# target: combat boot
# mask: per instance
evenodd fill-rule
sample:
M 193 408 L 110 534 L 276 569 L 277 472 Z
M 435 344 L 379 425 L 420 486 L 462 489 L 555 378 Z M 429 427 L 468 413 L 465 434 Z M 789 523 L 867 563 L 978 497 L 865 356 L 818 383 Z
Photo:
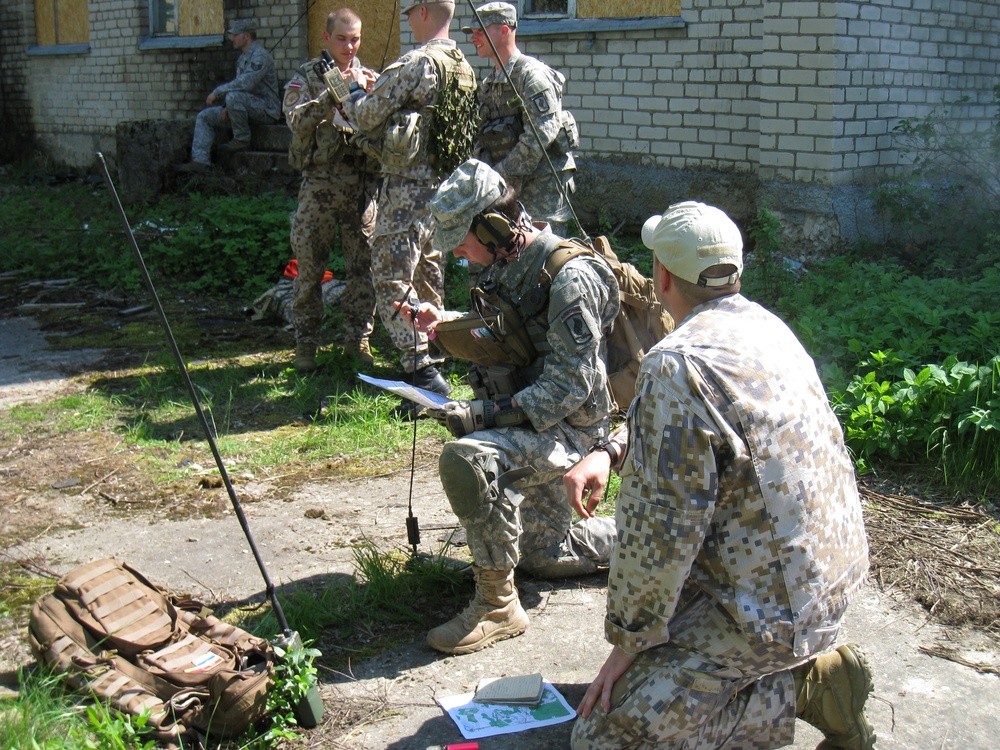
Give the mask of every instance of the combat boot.
M 304 374 L 313 372 L 318 368 L 315 361 L 316 349 L 315 345 L 303 343 L 297 343 L 295 352 L 294 367 L 300 373 Z
M 449 384 L 434 365 L 428 365 L 406 376 L 407 380 L 413 385 L 420 388 L 438 393 L 444 396 L 448 396 L 452 389 Z M 412 421 L 416 419 L 422 408 L 414 402 L 404 398 L 392 411 L 393 415 L 405 421 Z
M 466 654 L 476 652 L 498 641 L 522 634 L 528 628 L 529 620 L 520 603 L 513 579 L 513 569 L 508 571 L 484 569 L 473 566 L 477 592 L 470 604 L 458 615 L 448 622 L 429 631 L 427 638 L 428 645 L 441 652 L 455 654 Z
M 449 395 L 451 391 L 451 387 L 434 365 L 428 365 L 412 373 L 411 382 L 414 386 L 435 392 L 445 396 Z
M 831 750 L 835 748 L 854 750 L 872 750 L 877 737 L 867 719 L 865 708 L 867 697 L 873 690 L 872 673 L 866 659 L 855 644 L 848 644 L 792 670 L 795 681 L 797 716 L 822 731 L 826 739 L 816 750 Z
M 353 360 L 360 362 L 363 367 L 371 367 L 375 364 L 367 336 L 357 341 L 351 341 L 344 345 L 344 353 Z

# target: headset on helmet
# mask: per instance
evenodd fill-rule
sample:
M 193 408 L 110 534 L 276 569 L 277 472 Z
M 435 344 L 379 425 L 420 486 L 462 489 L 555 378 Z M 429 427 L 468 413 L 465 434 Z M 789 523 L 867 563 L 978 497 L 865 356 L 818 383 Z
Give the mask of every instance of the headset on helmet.
M 512 245 L 516 237 L 512 222 L 501 214 L 493 212 L 489 213 L 479 213 L 473 218 L 472 229 L 479 241 L 494 255 L 500 250 L 508 250 Z

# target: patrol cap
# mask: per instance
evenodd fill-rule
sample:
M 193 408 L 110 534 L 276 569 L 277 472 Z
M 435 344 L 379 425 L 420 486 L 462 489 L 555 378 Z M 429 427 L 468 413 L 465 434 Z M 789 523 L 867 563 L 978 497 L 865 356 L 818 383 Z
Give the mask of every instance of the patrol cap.
M 421 0 L 418 2 L 411 2 L 406 4 L 402 11 L 402 16 L 404 17 L 413 9 L 420 5 L 441 4 L 445 4 L 454 5 L 454 0 Z
M 725 286 L 738 280 L 743 268 L 743 240 L 739 229 L 729 216 L 716 207 L 693 201 L 686 201 L 669 206 L 666 214 L 651 216 L 642 227 L 641 236 L 644 245 L 652 250 L 662 266 L 672 274 L 691 283 L 709 287 Z M 732 263 L 737 269 L 734 274 L 720 278 L 702 277 L 703 273 L 712 266 Z
M 429 206 L 437 221 L 437 227 L 432 241 L 435 249 L 443 253 L 449 252 L 459 245 L 471 229 L 474 217 L 501 197 L 507 187 L 504 179 L 488 165 L 475 159 L 469 159 L 459 166 L 439 187 Z
M 247 18 L 240 19 L 236 19 L 227 31 L 228 34 L 233 35 L 244 33 L 256 33 L 257 28 L 255 20 Z
M 496 24 L 506 25 L 512 29 L 516 28 L 517 22 L 517 11 L 515 6 L 509 3 L 503 2 L 492 2 L 479 6 L 476 10 L 485 27 Z M 462 27 L 462 31 L 466 33 L 471 33 L 474 29 L 479 28 L 477 24 Z

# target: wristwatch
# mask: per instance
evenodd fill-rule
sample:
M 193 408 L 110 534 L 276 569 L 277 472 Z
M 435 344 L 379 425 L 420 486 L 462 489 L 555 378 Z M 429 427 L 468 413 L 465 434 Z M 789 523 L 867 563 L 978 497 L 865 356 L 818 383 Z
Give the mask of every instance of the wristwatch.
M 621 455 L 619 448 L 608 436 L 601 439 L 591 447 L 590 452 L 603 451 L 607 453 L 611 459 L 611 467 L 617 466 Z

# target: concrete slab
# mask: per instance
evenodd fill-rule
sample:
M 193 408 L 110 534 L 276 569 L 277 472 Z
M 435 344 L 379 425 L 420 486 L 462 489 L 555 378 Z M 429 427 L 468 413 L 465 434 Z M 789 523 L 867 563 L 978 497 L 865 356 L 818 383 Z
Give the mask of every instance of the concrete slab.
M 389 717 L 362 727 L 340 741 L 345 748 L 413 750 L 463 741 L 455 724 L 435 705 L 435 697 L 472 691 L 482 677 L 541 672 L 575 707 L 608 652 L 602 625 L 606 579 L 596 576 L 554 586 L 532 580 L 522 586 L 532 626 L 524 635 L 471 655 L 445 658 L 418 644 L 354 666 L 352 679 L 338 678 L 322 686 L 327 711 L 336 712 L 338 702 L 367 700 L 385 703 Z M 1000 700 L 1000 678 L 918 651 L 918 646 L 946 642 L 953 648 L 969 641 L 930 623 L 916 605 L 900 603 L 869 585 L 850 607 L 844 623 L 845 640 L 860 643 L 874 666 L 876 690 L 868 705 L 869 718 L 879 736 L 876 747 L 885 750 L 993 750 L 1000 735 L 1000 721 L 995 708 Z M 479 740 L 481 750 L 568 749 L 572 723 Z M 824 738 L 817 730 L 799 720 L 793 750 L 812 750 Z M 971 661 L 995 661 L 995 654 L 967 650 L 964 657 Z

